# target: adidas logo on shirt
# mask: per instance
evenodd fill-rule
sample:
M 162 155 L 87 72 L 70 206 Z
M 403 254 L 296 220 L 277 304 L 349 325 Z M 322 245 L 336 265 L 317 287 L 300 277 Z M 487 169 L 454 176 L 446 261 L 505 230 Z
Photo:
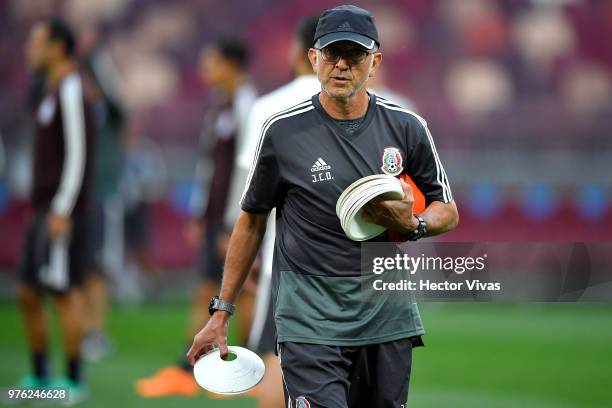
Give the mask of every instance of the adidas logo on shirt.
M 326 163 L 323 159 L 319 157 L 311 167 L 311 172 L 312 182 L 315 183 L 325 181 L 333 180 L 333 177 L 331 173 L 331 166 Z
M 327 164 L 322 158 L 318 158 L 311 168 L 311 172 L 317 172 L 331 169 L 331 166 L 327 165 Z

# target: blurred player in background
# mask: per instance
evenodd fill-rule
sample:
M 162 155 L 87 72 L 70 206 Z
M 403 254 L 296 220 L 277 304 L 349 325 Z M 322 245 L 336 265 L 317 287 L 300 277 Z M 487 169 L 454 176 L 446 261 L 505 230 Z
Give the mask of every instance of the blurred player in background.
M 242 193 L 265 121 L 275 113 L 290 107 L 320 91 L 321 86 L 308 59 L 308 51 L 313 41 L 318 17 L 308 16 L 300 21 L 293 39 L 289 53 L 289 63 L 295 78 L 290 82 L 268 94 L 261 97 L 254 103 L 248 118 L 244 140 L 238 155 L 233 184 L 239 186 Z M 271 282 L 272 278 L 272 263 L 275 234 L 275 218 L 273 214 L 268 220 L 267 232 L 264 238 L 261 251 L 261 262 L 253 322 L 248 343 L 248 348 L 263 354 L 267 372 L 261 383 L 249 394 L 257 398 L 260 408 L 272 408 L 285 406 L 280 365 L 274 351 L 276 343 L 272 306 Z M 232 217 L 230 221 L 232 225 L 239 213 L 239 197 L 228 204 L 228 212 Z
M 82 345 L 83 357 L 90 361 L 97 361 L 109 355 L 113 348 L 111 341 L 105 330 L 105 322 L 108 304 L 108 281 L 113 273 L 118 273 L 116 263 L 111 260 L 108 251 L 112 238 L 112 232 L 117 229 L 113 224 L 117 214 L 111 214 L 119 199 L 118 185 L 123 163 L 123 137 L 126 120 L 126 113 L 119 93 L 120 83 L 120 76 L 108 50 L 104 46 L 95 27 L 89 26 L 80 35 L 80 47 L 89 92 L 95 102 L 94 111 L 97 128 L 97 144 L 95 162 L 95 174 L 93 186 L 93 207 L 90 231 L 91 235 L 92 263 L 84 287 L 86 306 L 86 330 Z
M 191 338 L 201 325 L 208 320 L 208 308 L 211 297 L 219 292 L 228 233 L 224 222 L 237 146 L 240 142 L 247 115 L 257 95 L 255 88 L 249 82 L 246 71 L 249 55 L 247 44 L 238 36 L 233 34 L 226 34 L 219 37 L 212 45 L 205 47 L 200 57 L 200 66 L 203 82 L 210 87 L 208 108 L 204 118 L 201 136 L 202 154 L 213 162 L 212 175 L 208 184 L 206 205 L 187 226 L 188 240 L 195 245 L 202 245 L 201 258 L 199 267 L 202 279 L 197 291 L 187 338 Z M 138 380 L 136 386 L 138 394 L 144 397 L 154 397 L 170 395 L 194 395 L 200 390 L 193 377 L 191 366 L 182 356 L 180 366 L 172 366 L 162 369 L 154 377 Z M 245 340 L 250 328 L 254 298 L 254 294 L 244 291 L 239 300 L 243 312 L 240 317 L 239 331 Z M 204 166 L 199 163 L 196 178 L 203 179 Z
M 79 289 L 87 267 L 88 239 L 86 224 L 94 133 L 94 127 L 87 101 L 84 97 L 83 86 L 74 55 L 75 38 L 69 27 L 61 20 L 51 19 L 37 24 L 32 28 L 27 46 L 27 60 L 32 71 L 44 72 L 46 88 L 36 113 L 36 135 L 34 144 L 32 200 L 33 213 L 25 237 L 20 275 L 19 297 L 28 345 L 32 354 L 32 373 L 21 381 L 20 386 L 32 387 L 59 386 L 68 388 L 71 402 L 77 402 L 88 397 L 88 391 L 83 378 L 80 349 L 84 325 L 82 293 Z M 49 371 L 49 332 L 47 316 L 43 305 L 45 292 L 51 293 L 59 314 L 67 363 L 66 378 L 52 382 Z

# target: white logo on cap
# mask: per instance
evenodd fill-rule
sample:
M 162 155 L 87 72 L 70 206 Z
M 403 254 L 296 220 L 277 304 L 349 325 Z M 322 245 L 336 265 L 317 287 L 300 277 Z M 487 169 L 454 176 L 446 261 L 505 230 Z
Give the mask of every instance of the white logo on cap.
M 340 30 L 352 30 L 352 27 L 348 21 L 345 21 L 344 23 L 340 25 L 337 29 Z

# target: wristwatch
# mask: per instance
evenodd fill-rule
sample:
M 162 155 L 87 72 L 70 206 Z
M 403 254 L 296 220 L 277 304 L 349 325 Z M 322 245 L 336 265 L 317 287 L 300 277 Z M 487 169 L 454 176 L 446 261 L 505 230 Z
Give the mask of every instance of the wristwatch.
M 219 296 L 213 296 L 210 302 L 208 311 L 211 316 L 217 311 L 219 310 L 228 312 L 230 316 L 234 314 L 235 310 L 235 305 L 224 301 L 219 298 Z
M 425 221 L 422 217 L 418 215 L 414 215 L 417 219 L 419 223 L 419 224 L 416 229 L 409 233 L 407 237 L 409 241 L 416 241 L 426 235 L 427 229 L 427 225 Z

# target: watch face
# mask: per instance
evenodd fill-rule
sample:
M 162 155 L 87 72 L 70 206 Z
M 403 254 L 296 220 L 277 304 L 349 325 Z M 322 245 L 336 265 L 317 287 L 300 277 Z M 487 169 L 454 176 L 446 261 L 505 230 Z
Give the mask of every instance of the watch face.
M 212 317 L 212 314 L 219 310 L 226 311 L 231 315 L 234 313 L 235 306 L 231 304 L 227 303 L 220 299 L 219 298 L 218 296 L 214 296 L 211 300 L 210 304 L 209 305 L 209 313 Z

